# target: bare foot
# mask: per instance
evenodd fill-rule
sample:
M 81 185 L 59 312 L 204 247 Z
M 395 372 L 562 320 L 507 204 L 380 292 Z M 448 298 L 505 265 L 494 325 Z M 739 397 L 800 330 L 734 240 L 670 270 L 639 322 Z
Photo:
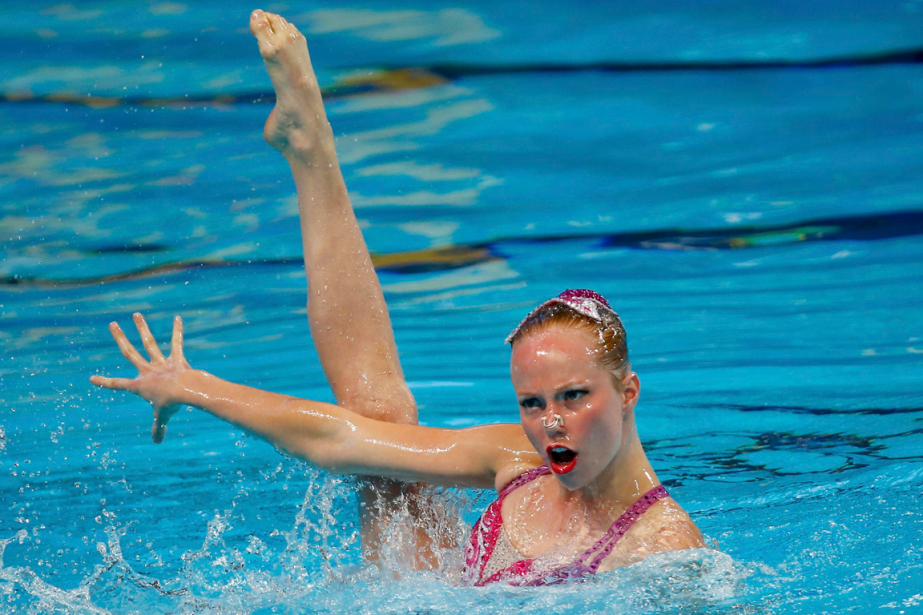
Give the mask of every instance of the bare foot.
M 264 137 L 269 144 L 289 159 L 293 158 L 311 162 L 314 153 L 324 145 L 333 145 L 332 133 L 324 111 L 320 90 L 310 60 L 305 38 L 295 27 L 280 16 L 256 9 L 250 16 L 250 28 L 257 41 L 276 94 L 276 105 L 264 126 Z

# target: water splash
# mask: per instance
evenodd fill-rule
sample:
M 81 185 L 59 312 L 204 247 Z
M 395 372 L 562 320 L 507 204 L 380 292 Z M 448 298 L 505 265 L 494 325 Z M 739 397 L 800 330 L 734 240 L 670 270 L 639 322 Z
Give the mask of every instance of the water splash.
M 381 561 L 376 566 L 363 565 L 356 556 L 358 538 L 355 529 L 341 536 L 338 508 L 345 498 L 342 480 L 319 476 L 309 487 L 289 529 L 263 537 L 251 535 L 243 542 L 233 538 L 234 510 L 215 514 L 207 523 L 201 547 L 183 553 L 175 567 L 154 564 L 140 572 L 126 561 L 121 541 L 137 530 L 135 522 L 119 526 L 113 521 L 106 527 L 106 540 L 97 544 L 99 559 L 92 572 L 73 589 L 59 588 L 41 578 L 28 567 L 3 567 L 2 554 L 7 545 L 28 541 L 25 530 L 0 543 L 0 581 L 6 604 L 16 612 L 76 614 L 221 613 L 405 613 L 410 609 L 422 612 L 494 613 L 500 604 L 529 614 L 575 610 L 588 613 L 769 613 L 774 611 L 758 596 L 774 584 L 775 571 L 762 566 L 746 566 L 717 551 L 695 550 L 655 555 L 638 564 L 577 583 L 541 588 L 512 587 L 500 584 L 479 589 L 459 585 L 457 572 L 408 571 L 407 539 L 420 521 L 407 516 L 413 506 L 402 507 L 387 532 Z M 449 545 L 464 525 L 442 524 L 440 563 L 449 566 L 460 559 L 461 547 Z

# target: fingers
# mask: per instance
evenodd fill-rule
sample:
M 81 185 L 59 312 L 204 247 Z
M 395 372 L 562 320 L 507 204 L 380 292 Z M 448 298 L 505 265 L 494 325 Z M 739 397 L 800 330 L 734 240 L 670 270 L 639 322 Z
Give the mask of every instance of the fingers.
M 174 316 L 173 329 L 171 344 L 171 357 L 184 363 L 185 363 L 185 360 L 183 352 L 183 324 L 180 316 Z
M 155 443 L 162 443 L 165 437 L 167 429 L 167 424 L 172 416 L 180 410 L 180 405 L 162 407 L 154 406 L 154 420 L 152 428 L 152 438 Z
M 151 333 L 145 320 L 140 313 L 134 313 L 133 318 L 134 322 L 139 333 L 144 347 L 152 362 L 163 362 L 165 359 L 155 339 Z
M 165 439 L 167 421 L 182 407 L 178 405 L 163 405 L 163 388 L 156 383 L 163 382 L 160 376 L 181 371 L 188 366 L 182 353 L 183 335 L 182 321 L 178 315 L 174 319 L 173 334 L 171 342 L 172 352 L 170 359 L 165 358 L 142 315 L 137 313 L 132 316 L 145 348 L 151 358 L 151 362 L 146 361 L 129 341 L 117 323 L 111 323 L 109 329 L 124 357 L 138 369 L 140 375 L 135 379 L 121 378 L 113 378 L 97 375 L 90 376 L 90 380 L 94 385 L 112 390 L 126 391 L 137 394 L 151 403 L 154 408 L 154 423 L 152 429 L 152 437 L 155 443 L 161 443 Z
M 113 390 L 128 391 L 132 392 L 132 380 L 124 378 L 112 378 L 95 375 L 90 377 L 90 381 L 95 385 Z
M 124 357 L 136 367 L 140 372 L 147 367 L 148 363 L 128 340 L 124 333 L 115 321 L 109 324 L 109 329 L 120 350 Z
M 167 427 L 166 422 L 162 422 L 156 414 L 152 428 L 152 438 L 155 444 L 159 444 L 163 442 L 165 438 Z

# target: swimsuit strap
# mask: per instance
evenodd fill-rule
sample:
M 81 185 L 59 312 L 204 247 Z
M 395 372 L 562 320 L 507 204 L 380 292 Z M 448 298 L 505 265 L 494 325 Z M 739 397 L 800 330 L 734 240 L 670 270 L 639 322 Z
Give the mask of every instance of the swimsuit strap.
M 477 576 L 475 585 L 480 585 L 484 582 L 481 578 L 485 567 L 492 556 L 500 534 L 502 523 L 501 506 L 507 495 L 516 489 L 540 476 L 551 473 L 547 466 L 539 466 L 526 471 L 515 478 L 499 491 L 498 496 L 485 511 L 472 528 L 471 536 L 466 553 L 466 568 Z
M 550 474 L 550 470 L 548 466 L 542 465 L 528 470 L 511 480 L 498 494 L 498 500 L 502 501 L 510 493 L 521 486 L 543 475 Z
M 581 556 L 576 563 L 576 567 L 591 573 L 595 573 L 602 562 L 611 552 L 619 540 L 651 506 L 662 499 L 670 496 L 663 485 L 658 485 L 643 495 L 618 518 L 610 527 L 606 534 Z M 598 552 L 589 564 L 585 563 L 598 550 Z
M 520 560 L 509 567 L 495 573 L 486 579 L 481 576 L 496 547 L 502 526 L 501 505 L 506 496 L 519 487 L 543 475 L 551 473 L 547 466 L 541 466 L 525 472 L 508 483 L 500 492 L 497 499 L 486 510 L 474 527 L 466 556 L 466 568 L 475 574 L 474 585 L 481 586 L 510 575 L 526 577 L 532 574 L 533 559 Z M 664 486 L 658 485 L 643 495 L 625 510 L 602 537 L 573 563 L 517 584 L 526 585 L 554 584 L 596 573 L 603 560 L 609 555 L 619 540 L 652 505 L 670 496 Z

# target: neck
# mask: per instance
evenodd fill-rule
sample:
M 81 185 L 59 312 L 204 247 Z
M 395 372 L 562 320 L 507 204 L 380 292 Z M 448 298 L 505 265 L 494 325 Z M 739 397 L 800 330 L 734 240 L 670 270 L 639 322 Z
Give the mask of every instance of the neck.
M 566 493 L 565 499 L 581 504 L 595 516 L 612 511 L 619 513 L 629 507 L 639 498 L 660 483 L 642 448 L 632 419 L 626 422 L 621 448 L 616 455 L 599 477 L 585 487 Z

